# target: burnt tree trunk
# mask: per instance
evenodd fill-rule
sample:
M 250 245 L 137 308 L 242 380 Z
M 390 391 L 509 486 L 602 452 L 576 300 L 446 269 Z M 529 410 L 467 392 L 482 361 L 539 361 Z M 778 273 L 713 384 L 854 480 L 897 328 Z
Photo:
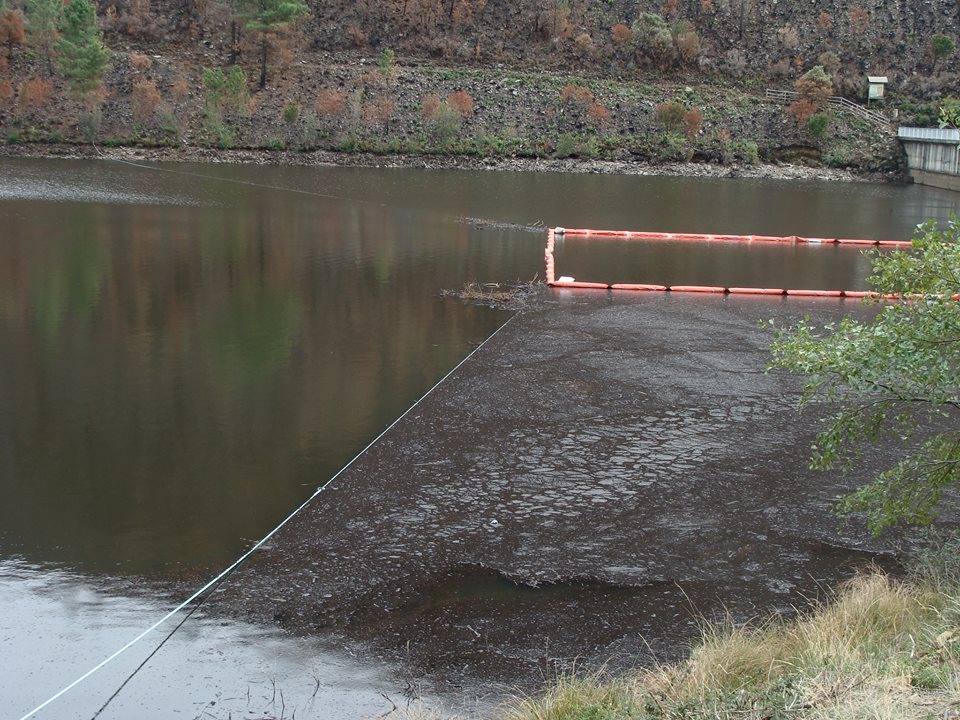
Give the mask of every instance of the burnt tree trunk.
M 239 46 L 239 30 L 237 21 L 235 19 L 231 21 L 230 36 L 230 49 L 228 59 L 228 65 L 236 65 L 240 53 Z
M 261 46 L 260 69 L 260 78 L 259 85 L 260 89 L 264 89 L 267 81 L 267 56 L 268 52 L 267 43 L 267 34 L 265 30 L 261 34 Z

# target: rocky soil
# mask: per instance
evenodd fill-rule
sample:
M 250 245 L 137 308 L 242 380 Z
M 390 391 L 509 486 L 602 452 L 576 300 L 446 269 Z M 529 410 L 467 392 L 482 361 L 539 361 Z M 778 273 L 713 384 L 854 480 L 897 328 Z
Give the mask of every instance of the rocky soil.
M 408 0 L 358 3 L 352 0 L 310 0 L 311 16 L 297 26 L 297 40 L 305 47 L 324 52 L 377 51 L 390 46 L 402 56 L 446 64 L 538 68 L 561 72 L 633 79 L 637 74 L 668 68 L 671 73 L 696 77 L 705 73 L 734 78 L 762 77 L 768 80 L 788 82 L 826 50 L 835 52 L 842 63 L 838 73 L 845 93 L 859 97 L 864 73 L 890 75 L 894 89 L 906 95 L 933 97 L 956 86 L 960 55 L 933 60 L 929 41 L 936 32 L 955 37 L 960 29 L 960 6 L 953 0 L 815 0 L 805 3 L 764 0 L 613 0 L 600 3 L 583 0 Z M 129 0 L 103 0 L 100 11 L 116 19 L 106 24 L 117 46 L 124 40 L 157 52 L 172 46 L 196 44 L 223 60 L 229 51 L 229 17 L 218 4 L 175 0 L 152 0 L 149 15 L 128 22 L 138 4 Z M 650 12 L 663 15 L 668 23 L 690 22 L 699 36 L 699 52 L 694 59 L 680 62 L 671 50 L 654 59 L 642 57 L 612 41 L 611 27 L 618 23 L 633 24 L 640 14 Z M 241 59 L 256 52 L 240 38 Z
M 548 172 L 705 177 L 738 177 L 791 180 L 829 180 L 847 182 L 900 179 L 896 173 L 857 173 L 844 169 L 773 163 L 723 165 L 698 162 L 654 164 L 649 163 L 582 159 L 518 158 L 481 158 L 457 155 L 383 155 L 367 153 L 346 153 L 337 151 L 229 150 L 199 147 L 152 148 L 136 147 L 104 147 L 83 144 L 37 143 L 0 145 L 0 156 L 13 157 L 84 158 L 100 158 L 133 162 L 190 162 L 317 166 L 382 167 L 411 167 L 429 169 L 500 170 L 523 172 Z

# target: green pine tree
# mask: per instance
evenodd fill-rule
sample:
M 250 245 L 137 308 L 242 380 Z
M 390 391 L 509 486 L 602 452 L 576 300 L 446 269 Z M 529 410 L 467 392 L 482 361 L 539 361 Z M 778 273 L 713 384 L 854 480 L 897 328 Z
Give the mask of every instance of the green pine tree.
M 260 80 L 259 85 L 261 89 L 266 86 L 267 78 L 268 44 L 268 34 L 276 31 L 308 14 L 309 10 L 304 0 L 232 0 L 238 16 L 242 19 L 247 30 L 260 33 Z
M 59 56 L 58 60 L 62 72 L 66 76 L 75 92 L 82 94 L 91 91 L 99 85 L 109 59 L 109 53 L 102 43 L 102 36 L 97 23 L 95 7 L 90 0 L 73 0 L 65 7 L 62 27 L 62 36 L 57 45 Z

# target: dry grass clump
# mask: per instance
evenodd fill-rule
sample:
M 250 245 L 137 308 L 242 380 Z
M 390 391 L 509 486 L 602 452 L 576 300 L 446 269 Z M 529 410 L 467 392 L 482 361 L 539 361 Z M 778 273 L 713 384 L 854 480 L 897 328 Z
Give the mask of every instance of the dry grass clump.
M 955 543 L 951 551 L 936 561 L 928 561 L 907 581 L 894 580 L 878 571 L 862 574 L 840 587 L 830 599 L 792 620 L 737 626 L 730 622 L 704 624 L 702 637 L 686 661 L 645 670 L 620 678 L 563 676 L 545 696 L 518 700 L 506 711 L 508 720 L 762 720 L 767 718 L 817 720 L 960 718 L 960 544 Z
M 549 693 L 539 698 L 518 700 L 507 713 L 508 720 L 611 720 L 623 718 L 643 718 L 644 706 L 636 704 L 641 700 L 634 685 L 630 680 L 622 678 L 605 678 L 600 674 L 592 674 L 584 677 L 568 675 L 559 678 Z
M 467 302 L 484 302 L 488 301 L 501 302 L 508 302 L 518 293 L 518 288 L 503 286 L 498 283 L 490 283 L 466 282 L 460 290 L 443 290 L 442 295 L 456 297 Z
M 501 309 L 519 308 L 534 298 L 544 284 L 535 277 L 527 282 L 519 282 L 509 284 L 466 282 L 460 289 L 454 290 L 445 289 L 441 291 L 441 296 L 457 298 L 465 303 Z

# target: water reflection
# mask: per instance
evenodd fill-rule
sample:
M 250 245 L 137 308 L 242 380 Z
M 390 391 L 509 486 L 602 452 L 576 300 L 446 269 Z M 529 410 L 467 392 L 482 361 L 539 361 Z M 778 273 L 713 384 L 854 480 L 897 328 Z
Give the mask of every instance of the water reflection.
M 648 241 L 570 237 L 557 243 L 555 254 L 557 275 L 573 276 L 579 280 L 615 283 L 647 283 L 673 285 L 712 285 L 724 287 L 755 287 L 834 290 L 865 290 L 871 262 L 862 247 L 852 246 L 732 242 Z
M 6 350 L 0 360 L 0 479 L 8 501 L 0 505 L 3 549 L 93 570 L 189 572 L 222 562 L 281 517 L 501 321 L 500 314 L 441 299 L 438 291 L 476 277 L 525 274 L 539 262 L 539 239 L 478 232 L 447 218 L 427 237 L 405 211 L 373 205 L 346 205 L 270 192 L 252 199 L 250 188 L 240 188 L 242 204 L 227 203 L 221 183 L 212 183 L 217 205 L 150 205 L 15 201 L 0 203 L 0 222 L 6 229 L 0 248 L 0 342 Z

